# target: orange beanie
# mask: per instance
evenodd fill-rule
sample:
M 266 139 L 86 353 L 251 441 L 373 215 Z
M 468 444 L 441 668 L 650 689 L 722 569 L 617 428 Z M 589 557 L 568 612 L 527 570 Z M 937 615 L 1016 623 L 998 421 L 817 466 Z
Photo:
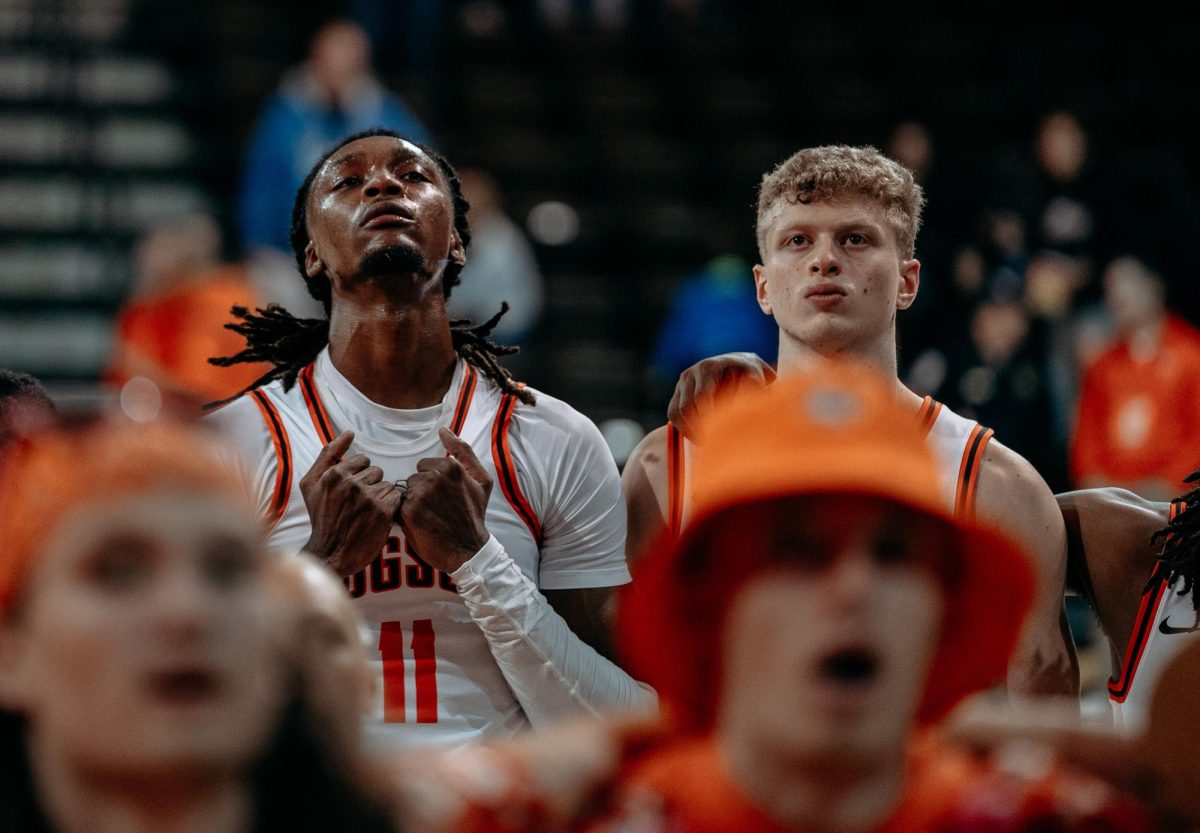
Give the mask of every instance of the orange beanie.
M 172 423 L 133 424 L 99 421 L 80 427 L 52 427 L 17 439 L 6 449 L 0 469 L 0 614 L 7 610 L 18 597 L 42 544 L 70 510 L 89 502 L 130 494 L 160 490 L 219 491 L 242 501 L 246 500 L 233 472 L 221 462 L 207 433 L 197 426 Z

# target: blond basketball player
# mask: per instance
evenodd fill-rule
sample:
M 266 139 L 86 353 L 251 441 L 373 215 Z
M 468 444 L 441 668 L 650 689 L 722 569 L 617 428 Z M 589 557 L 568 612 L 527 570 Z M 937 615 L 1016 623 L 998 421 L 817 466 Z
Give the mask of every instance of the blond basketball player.
M 897 377 L 896 314 L 915 302 L 922 268 L 913 253 L 924 197 L 909 171 L 872 148 L 829 146 L 800 150 L 763 178 L 758 201 L 757 239 L 762 262 L 753 269 L 761 309 L 776 320 L 779 330 L 779 375 L 818 368 L 828 358 L 851 357 L 894 379 L 894 393 L 924 432 L 937 460 L 945 505 L 962 518 L 978 518 L 1004 529 L 1035 554 L 1040 576 L 1038 599 L 1009 672 L 1009 689 L 1025 694 L 1078 695 L 1078 668 L 1062 605 L 1067 542 L 1060 513 L 1050 490 L 1028 462 L 993 438 L 991 431 L 906 388 Z M 672 424 L 652 432 L 634 452 L 623 475 L 630 516 L 629 553 L 635 555 L 665 529 L 676 533 L 688 523 L 689 444 Z M 709 376 L 727 371 L 736 376 L 751 362 L 718 359 Z

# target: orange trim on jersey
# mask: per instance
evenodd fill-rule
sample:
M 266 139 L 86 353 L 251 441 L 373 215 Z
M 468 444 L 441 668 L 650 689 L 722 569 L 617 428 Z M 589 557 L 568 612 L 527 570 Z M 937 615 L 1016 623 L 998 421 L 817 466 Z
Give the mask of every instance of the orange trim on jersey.
M 673 423 L 667 423 L 667 493 L 668 505 L 667 518 L 668 528 L 672 537 L 677 538 L 681 532 L 684 496 L 684 480 L 683 437 Z
M 942 404 L 931 397 L 932 396 L 925 396 L 917 415 L 919 428 L 926 437 L 936 422 L 942 408 Z
M 292 481 L 292 457 L 289 438 L 275 406 L 261 390 L 255 390 L 250 392 L 260 411 L 273 442 L 277 458 L 277 468 L 274 493 L 266 519 L 269 529 L 273 529 L 281 520 L 289 500 Z
M 1161 566 L 1156 564 L 1155 571 L 1147 587 L 1143 592 L 1135 623 L 1118 678 L 1109 682 L 1108 687 L 1110 699 L 1118 703 L 1123 703 L 1128 695 L 1139 664 L 1149 639 L 1158 610 L 1168 585 L 1164 577 L 1155 582 L 1154 577 L 1161 575 Z
M 957 517 L 969 519 L 974 518 L 978 478 L 981 470 L 985 447 L 993 436 L 995 431 L 976 424 L 972 430 L 963 453 L 957 484 L 954 511 Z
M 527 527 L 540 548 L 542 541 L 542 530 L 538 519 L 531 506 L 521 491 L 511 453 L 508 434 L 512 415 L 516 408 L 517 398 L 511 394 L 504 394 L 494 423 L 492 448 L 493 460 L 502 492 L 510 504 Z
M 315 429 L 323 445 L 329 445 L 335 438 L 332 428 L 332 423 L 322 402 L 313 379 L 313 371 L 314 365 L 310 363 L 298 374 L 302 393 Z
M 478 373 L 471 365 L 467 363 L 450 429 L 456 435 L 460 434 L 468 413 L 476 386 Z

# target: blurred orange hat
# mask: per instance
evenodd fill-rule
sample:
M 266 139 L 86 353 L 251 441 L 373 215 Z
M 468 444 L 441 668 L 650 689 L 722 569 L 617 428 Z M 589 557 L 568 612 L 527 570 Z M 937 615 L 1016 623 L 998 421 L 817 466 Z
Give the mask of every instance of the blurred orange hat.
M 918 713 L 921 723 L 936 722 L 966 695 L 1002 680 L 1035 589 L 1033 566 L 1013 542 L 995 530 L 953 517 L 942 495 L 934 459 L 915 418 L 897 402 L 891 387 L 871 369 L 838 361 L 822 367 L 820 372 L 777 381 L 764 389 L 722 400 L 700 426 L 689 481 L 692 519 L 677 541 L 665 532 L 638 560 L 632 582 L 623 591 L 619 622 L 620 646 L 634 676 L 654 686 L 684 730 L 711 729 L 719 697 L 721 633 L 729 604 L 744 582 L 769 564 L 761 553 L 717 551 L 708 545 L 711 529 L 731 507 L 788 496 L 817 495 L 871 496 L 891 501 L 943 522 L 955 532 L 961 561 L 946 593 L 945 623 Z
M 143 424 L 98 420 L 82 425 L 44 427 L 16 439 L 4 449 L 0 471 L 0 615 L 7 611 L 19 596 L 44 541 L 72 509 L 83 504 L 140 492 L 176 490 L 225 493 L 237 501 L 246 501 L 233 472 L 223 465 L 207 432 L 196 426 L 165 422 Z

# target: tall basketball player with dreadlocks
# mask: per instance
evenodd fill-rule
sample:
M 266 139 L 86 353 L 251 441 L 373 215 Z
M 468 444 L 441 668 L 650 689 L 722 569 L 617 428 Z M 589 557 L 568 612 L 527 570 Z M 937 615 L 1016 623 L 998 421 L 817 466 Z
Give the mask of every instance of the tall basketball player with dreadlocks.
M 1093 607 L 1110 646 L 1112 674 L 1107 687 L 1117 723 L 1133 732 L 1146 726 L 1151 700 L 1159 679 L 1171 660 L 1200 632 L 1200 594 L 1196 591 L 1200 575 L 1200 486 L 1168 503 L 1149 501 L 1125 489 L 1103 488 L 1081 490 L 1056 496 L 1068 529 L 1069 551 L 1067 584 Z M 1200 484 L 1200 469 L 1187 477 L 1188 484 Z
M 487 338 L 498 317 L 476 328 L 448 320 L 444 304 L 465 260 L 471 232 L 455 171 L 440 156 L 391 132 L 374 131 L 350 137 L 317 163 L 296 197 L 291 238 L 297 261 L 311 293 L 326 307 L 328 320 L 299 320 L 277 307 L 239 315 L 248 348 L 225 362 L 266 361 L 273 368 L 243 395 L 211 416 L 236 443 L 246 476 L 272 529 L 271 544 L 320 556 L 341 574 L 374 632 L 380 685 L 373 736 L 384 743 L 460 742 L 477 736 L 504 736 L 570 716 L 653 706 L 656 697 L 604 656 L 608 653 L 607 608 L 612 587 L 629 581 L 624 555 L 625 510 L 615 465 L 594 424 L 563 403 L 517 384 L 495 359 L 506 351 Z

